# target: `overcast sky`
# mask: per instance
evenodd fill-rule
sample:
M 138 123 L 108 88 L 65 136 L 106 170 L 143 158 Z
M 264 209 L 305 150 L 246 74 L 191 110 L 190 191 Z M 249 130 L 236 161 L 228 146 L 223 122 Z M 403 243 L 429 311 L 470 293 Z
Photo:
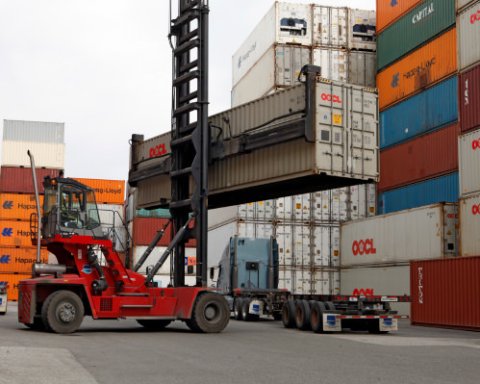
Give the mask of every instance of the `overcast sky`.
M 65 170 L 68 177 L 126 179 L 128 174 L 129 140 L 132 133 L 144 134 L 146 138 L 168 131 L 170 126 L 171 90 L 171 53 L 167 38 L 169 25 L 168 0 L 0 0 L 0 120 L 6 119 L 65 122 L 66 147 Z M 210 112 L 215 113 L 229 108 L 231 83 L 231 57 L 272 4 L 274 0 L 210 0 Z M 349 6 L 354 8 L 375 9 L 375 0 L 324 0 L 315 2 L 322 5 Z M 290 0 L 296 3 L 310 3 L 306 1 Z

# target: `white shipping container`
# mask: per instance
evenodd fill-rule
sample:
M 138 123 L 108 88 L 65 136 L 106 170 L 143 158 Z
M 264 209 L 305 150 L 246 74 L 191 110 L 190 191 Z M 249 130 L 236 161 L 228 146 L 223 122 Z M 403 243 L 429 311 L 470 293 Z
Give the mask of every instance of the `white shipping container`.
M 223 253 L 230 243 L 230 238 L 237 234 L 237 222 L 232 222 L 222 226 L 211 229 L 208 230 L 208 241 L 207 245 L 208 249 L 208 266 L 213 267 L 218 266 L 221 259 Z
M 208 231 L 212 230 L 218 227 L 221 227 L 236 220 L 238 215 L 238 210 L 237 206 L 230 206 L 228 207 L 220 208 L 216 209 L 212 209 L 208 210 Z
M 273 200 L 266 200 L 264 201 L 259 201 L 254 204 L 255 209 L 254 218 L 255 220 L 269 221 L 274 219 L 275 209 L 275 201 Z
M 64 169 L 65 148 L 65 144 L 59 143 L 39 142 L 17 141 L 2 141 L 2 166 L 25 167 L 31 167 L 30 159 L 27 153 L 28 149 L 34 155 L 36 167 L 40 168 L 41 167 L 55 169 Z
M 420 259 L 430 259 L 451 256 L 455 256 L 457 252 L 456 234 L 458 225 L 458 208 L 456 204 L 437 204 L 345 223 L 341 225 L 341 267 L 369 265 L 405 263 L 411 260 Z
M 456 7 L 457 11 L 459 11 L 463 8 L 467 6 L 468 6 L 478 0 L 456 0 Z
M 340 275 L 338 271 L 334 270 L 301 268 L 301 267 L 280 266 L 279 271 L 279 288 L 287 290 L 293 294 L 310 294 L 321 295 L 338 294 L 340 291 Z
M 367 296 L 378 295 L 395 295 L 397 296 L 410 295 L 410 268 L 407 264 L 403 266 L 396 266 L 386 267 L 378 266 L 374 267 L 341 269 L 340 274 L 340 293 L 343 295 L 363 295 Z M 398 310 L 400 315 L 410 315 L 410 303 L 391 303 L 392 310 Z
M 376 18 L 375 11 L 368 10 L 352 9 L 341 7 L 331 7 L 318 5 L 314 5 L 313 10 L 313 37 L 312 42 L 314 46 L 329 47 L 376 51 L 376 32 L 375 34 Z
M 124 219 L 124 209 L 123 205 L 103 204 L 97 204 L 97 208 L 99 212 L 99 216 L 103 232 L 108 235 L 109 239 L 111 239 L 114 245 L 114 249 L 119 252 L 125 252 L 127 248 L 127 242 L 129 239 Z
M 232 61 L 233 66 L 232 71 L 232 85 L 236 85 L 239 81 L 247 72 L 265 53 L 269 48 L 276 44 L 290 44 L 311 46 L 312 37 L 311 14 L 311 6 L 308 4 L 294 4 L 276 1 L 272 7 L 262 19 L 249 36 L 233 56 Z
M 275 45 L 268 48 L 264 55 L 255 63 L 254 63 L 240 80 L 232 87 L 232 107 L 240 105 L 256 99 L 270 93 L 274 90 L 284 87 L 289 87 L 293 85 L 299 84 L 298 79 L 299 74 L 302 67 L 311 62 L 311 49 L 308 47 L 281 45 Z
M 476 193 L 459 199 L 459 204 L 460 229 L 459 234 L 459 254 L 462 256 L 476 256 L 480 255 L 480 193 Z
M 3 141 L 21 141 L 41 143 L 47 143 L 64 144 L 64 123 L 46 122 L 11 120 L 4 120 L 3 135 Z
M 459 171 L 460 195 L 464 195 L 480 191 L 480 129 L 460 135 L 459 137 Z
M 477 1 L 470 6 L 462 10 L 457 17 L 457 29 L 458 51 L 459 69 L 462 70 L 467 68 L 475 64 L 480 61 L 480 1 Z
M 137 272 L 141 274 L 147 274 L 147 267 L 152 267 L 156 264 L 163 254 L 167 247 L 157 246 L 159 247 L 155 247 L 141 267 Z M 138 262 L 147 248 L 147 246 L 134 246 L 132 253 L 133 267 Z M 190 263 L 196 260 L 196 248 L 185 248 L 185 265 L 187 266 L 190 259 Z M 164 274 L 169 275 L 170 272 L 171 258 L 170 256 L 156 274 L 160 275 Z M 195 268 L 193 268 L 193 274 L 195 274 Z M 187 273 L 187 267 L 186 270 Z
M 321 76 L 328 79 L 338 81 L 348 82 L 349 73 L 348 51 L 345 49 L 317 48 L 313 48 L 312 61 L 313 64 L 321 67 Z
M 348 81 L 349 83 L 361 85 L 376 88 L 376 52 L 358 51 L 350 51 L 348 57 Z
M 269 238 L 273 236 L 274 232 L 274 227 L 272 223 L 251 222 L 247 221 L 238 221 L 238 227 L 237 231 L 239 237 L 256 238 Z

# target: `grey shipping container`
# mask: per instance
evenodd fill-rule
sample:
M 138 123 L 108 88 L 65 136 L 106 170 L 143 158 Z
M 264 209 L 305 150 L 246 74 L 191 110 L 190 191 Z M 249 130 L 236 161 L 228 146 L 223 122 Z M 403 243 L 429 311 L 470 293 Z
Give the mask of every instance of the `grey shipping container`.
M 478 1 L 462 11 L 457 18 L 457 35 L 458 43 L 459 69 L 463 70 L 480 62 L 480 1 Z
M 3 141 L 21 141 L 45 143 L 49 143 L 64 144 L 64 123 L 28 121 L 14 120 L 4 120 L 3 131 Z

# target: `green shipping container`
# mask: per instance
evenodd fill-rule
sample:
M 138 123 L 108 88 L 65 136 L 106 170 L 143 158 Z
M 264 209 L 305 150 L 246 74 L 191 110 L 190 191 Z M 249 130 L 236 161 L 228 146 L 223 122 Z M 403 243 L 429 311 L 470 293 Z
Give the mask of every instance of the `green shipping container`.
M 383 31 L 377 38 L 377 71 L 378 71 L 400 58 L 420 45 L 428 41 L 443 31 L 455 24 L 455 0 L 428 0 L 423 2 L 392 25 Z M 456 49 L 456 47 L 444 47 L 447 49 Z

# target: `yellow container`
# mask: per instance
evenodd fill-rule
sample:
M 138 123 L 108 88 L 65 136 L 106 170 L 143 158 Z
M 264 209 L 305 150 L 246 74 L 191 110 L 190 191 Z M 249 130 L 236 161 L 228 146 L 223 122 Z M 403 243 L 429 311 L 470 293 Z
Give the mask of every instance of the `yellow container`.
M 5 247 L 0 247 L 0 273 L 31 273 L 32 265 L 36 260 L 36 248 L 27 248 Z M 47 263 L 49 258 L 49 252 L 45 249 L 41 249 L 41 263 Z
M 30 215 L 37 212 L 36 208 L 36 204 L 35 195 L 28 194 L 0 193 L 0 220 L 15 220 L 30 221 Z M 40 209 L 42 209 L 43 201 L 43 194 L 40 197 Z
M 83 184 L 95 190 L 96 200 L 97 204 L 124 204 L 125 196 L 125 181 L 121 180 L 92 179 L 85 178 L 73 178 Z
M 0 273 L 0 282 L 7 282 L 7 295 L 9 301 L 18 301 L 18 285 L 20 281 L 24 279 L 28 279 L 32 277 L 31 274 L 16 274 L 4 273 Z
M 29 248 L 33 247 L 31 240 L 30 222 L 28 221 L 0 220 L 0 247 L 25 247 Z

